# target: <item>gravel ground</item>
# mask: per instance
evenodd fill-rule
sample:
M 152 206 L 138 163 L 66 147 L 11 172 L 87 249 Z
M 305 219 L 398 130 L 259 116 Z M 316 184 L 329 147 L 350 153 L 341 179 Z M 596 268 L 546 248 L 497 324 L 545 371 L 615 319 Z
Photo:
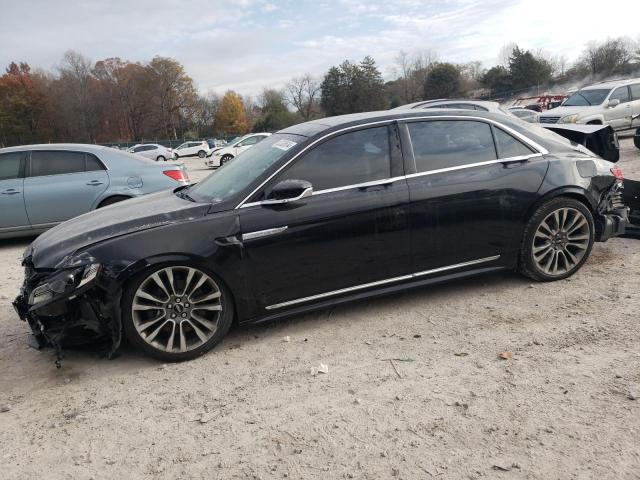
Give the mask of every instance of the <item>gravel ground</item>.
M 18 259 L 29 240 L 4 241 L 0 246 L 0 361 L 0 477 L 8 479 L 204 478 L 386 478 L 637 479 L 640 466 L 640 242 L 630 239 L 616 239 L 597 245 L 582 271 L 567 281 L 537 285 L 513 273 L 496 274 L 331 309 L 272 324 L 234 330 L 212 353 L 190 363 L 162 365 L 125 348 L 119 358 L 109 361 L 91 352 L 68 352 L 61 370 L 55 370 L 53 352 L 27 348 L 28 331 L 9 305 L 23 278 Z M 620 164 L 628 177 L 640 179 L 640 154 L 627 138 L 622 144 L 624 158 Z M 187 161 L 193 181 L 207 174 L 199 161 Z M 311 374 L 323 363 L 329 372 Z

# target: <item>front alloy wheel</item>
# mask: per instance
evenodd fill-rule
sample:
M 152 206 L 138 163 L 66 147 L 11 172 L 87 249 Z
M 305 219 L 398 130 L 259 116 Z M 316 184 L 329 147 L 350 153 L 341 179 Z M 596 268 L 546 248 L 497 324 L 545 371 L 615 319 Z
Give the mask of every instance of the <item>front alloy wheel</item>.
M 206 154 L 206 152 L 202 150 L 201 149 L 198 153 L 198 157 L 201 158 L 205 158 Z
M 230 327 L 233 316 L 232 305 L 220 284 L 209 274 L 199 268 L 183 265 L 171 265 L 158 268 L 144 275 L 135 282 L 127 292 L 124 303 L 125 309 L 124 324 L 126 336 L 132 343 L 151 355 L 166 361 L 180 361 L 197 357 L 215 346 L 224 336 Z
M 521 255 L 521 271 L 526 275 L 537 280 L 546 281 L 567 278 L 578 270 L 587 259 L 592 247 L 594 239 L 594 222 L 590 211 L 579 201 L 568 198 L 559 198 L 551 201 L 541 207 L 534 215 L 529 222 Z

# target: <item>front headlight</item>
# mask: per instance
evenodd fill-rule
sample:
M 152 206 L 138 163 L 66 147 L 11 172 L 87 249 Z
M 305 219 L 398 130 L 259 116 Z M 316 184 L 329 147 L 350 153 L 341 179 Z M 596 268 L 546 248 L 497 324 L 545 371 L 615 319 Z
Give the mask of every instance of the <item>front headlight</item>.
M 567 115 L 560 118 L 558 122 L 559 123 L 576 123 L 578 118 L 578 114 L 570 114 L 572 115 Z
M 101 265 L 92 257 L 86 251 L 78 255 L 65 257 L 56 267 L 60 272 L 56 273 L 46 282 L 36 287 L 29 295 L 28 302 L 31 306 L 51 300 L 60 295 L 68 295 L 72 293 L 76 290 L 88 284 L 95 279 L 101 269 Z

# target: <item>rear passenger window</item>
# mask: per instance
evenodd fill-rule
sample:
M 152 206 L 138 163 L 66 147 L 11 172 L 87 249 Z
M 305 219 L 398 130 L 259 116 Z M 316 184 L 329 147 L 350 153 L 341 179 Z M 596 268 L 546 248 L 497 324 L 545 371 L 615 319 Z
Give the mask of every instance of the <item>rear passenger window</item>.
M 635 100 L 640 100 L 640 84 L 635 84 L 630 86 L 632 100 L 637 101 Z
M 81 152 L 55 151 L 31 151 L 31 166 L 30 177 L 40 176 L 66 174 L 80 172 L 84 172 L 85 168 L 85 154 Z
M 455 121 L 433 121 L 409 123 L 408 126 L 418 172 L 423 172 L 466 165 L 485 161 L 496 160 L 497 157 L 490 126 L 484 122 L 472 121 Z
M 530 155 L 535 152 L 523 143 L 499 128 L 494 128 L 494 132 L 499 158 L 507 158 Z
M 88 171 L 92 171 L 103 170 L 104 168 L 103 166 L 96 156 L 92 154 L 87 153 L 86 156 L 86 165 L 85 170 Z
M 379 180 L 389 178 L 391 173 L 389 137 L 387 127 L 383 126 L 344 134 L 324 142 L 300 159 L 280 176 L 279 181 L 289 179 L 308 180 L 316 191 Z
M 9 153 L 0 154 L 0 180 L 17 179 L 20 175 L 20 163 L 22 152 L 11 152 Z

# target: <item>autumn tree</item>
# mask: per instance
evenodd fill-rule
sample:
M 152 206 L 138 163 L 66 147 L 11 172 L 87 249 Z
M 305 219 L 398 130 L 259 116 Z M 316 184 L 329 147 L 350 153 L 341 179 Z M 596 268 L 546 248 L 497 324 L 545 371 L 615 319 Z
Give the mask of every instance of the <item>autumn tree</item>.
M 65 53 L 59 68 L 58 90 L 60 95 L 60 113 L 64 120 L 69 141 L 93 142 L 95 138 L 94 123 L 96 119 L 94 112 L 95 103 L 92 96 L 92 64 L 90 60 L 77 52 L 70 50 Z
M 149 74 L 151 99 L 154 109 L 153 113 L 157 124 L 157 129 L 165 136 L 171 138 L 177 138 L 178 134 L 177 129 L 180 119 L 191 114 L 197 100 L 197 92 L 192 80 L 186 73 L 182 65 L 174 59 L 158 56 L 153 58 L 146 68 Z
M 224 135 L 229 134 L 235 134 L 239 135 L 247 133 L 249 129 L 247 123 L 242 97 L 232 90 L 228 90 L 221 100 L 215 118 L 215 127 L 218 132 Z

